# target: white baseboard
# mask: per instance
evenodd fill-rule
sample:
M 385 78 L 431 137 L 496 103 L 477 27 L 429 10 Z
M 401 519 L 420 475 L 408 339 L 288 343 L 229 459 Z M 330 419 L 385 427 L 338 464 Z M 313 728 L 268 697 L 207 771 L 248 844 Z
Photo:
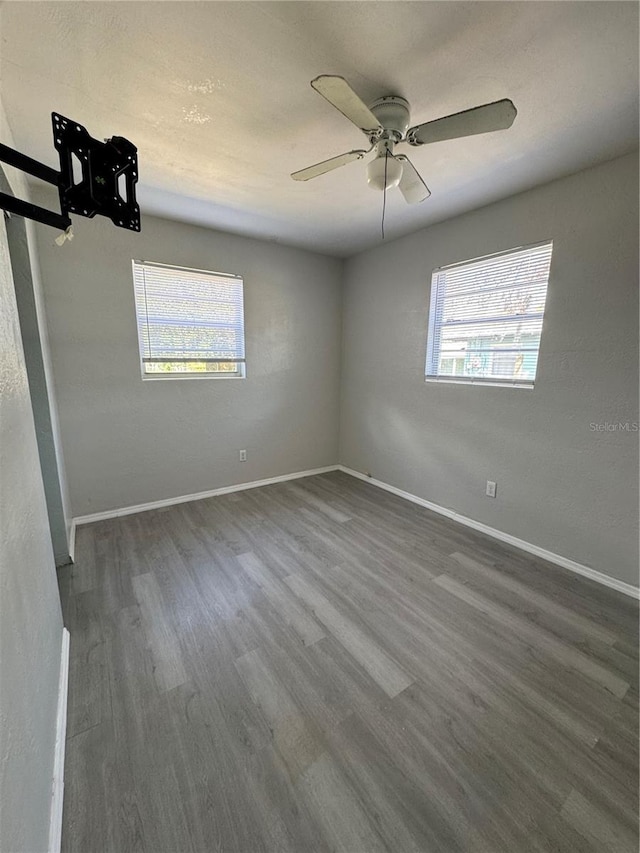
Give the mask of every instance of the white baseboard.
M 320 468 L 281 475 L 256 481 L 237 484 L 197 493 L 189 494 L 127 507 L 100 512 L 73 518 L 72 524 L 74 543 L 75 548 L 75 530 L 76 526 L 166 507 L 183 503 L 250 489 L 329 472 L 337 470 L 339 466 L 333 465 Z
M 357 478 L 449 518 L 459 523 L 479 531 L 491 537 L 581 575 L 636 599 L 640 599 L 640 589 L 634 586 L 594 569 L 562 556 L 462 515 L 453 510 L 446 508 L 342 465 L 337 465 L 338 470 Z
M 63 628 L 60 667 L 54 760 L 54 765 L 49 838 L 49 853 L 60 853 L 61 848 L 64 786 L 64 769 L 67 713 L 70 637 L 68 629 Z

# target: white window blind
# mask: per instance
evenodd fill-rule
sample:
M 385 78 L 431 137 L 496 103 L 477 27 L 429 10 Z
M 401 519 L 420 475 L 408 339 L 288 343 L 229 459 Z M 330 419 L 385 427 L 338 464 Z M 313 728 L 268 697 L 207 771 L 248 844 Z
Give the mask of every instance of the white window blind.
M 552 252 L 552 241 L 440 268 L 433 272 L 427 346 L 426 379 L 433 380 L 472 382 L 532 386 L 535 381 Z
M 209 374 L 223 376 L 244 376 L 245 360 L 243 292 L 243 280 L 239 276 L 176 267 L 143 261 L 133 260 L 133 273 L 139 343 L 143 377 L 163 378 Z

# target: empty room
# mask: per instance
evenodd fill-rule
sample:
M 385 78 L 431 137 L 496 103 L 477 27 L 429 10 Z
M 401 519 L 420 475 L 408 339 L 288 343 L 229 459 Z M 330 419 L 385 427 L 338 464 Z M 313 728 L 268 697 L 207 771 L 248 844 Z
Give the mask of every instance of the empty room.
M 635 2 L 466 2 L 462 0 L 275 2 L 7 2 L 0 3 L 0 802 L 0 853 L 637 853 L 638 843 L 639 369 L 639 4 Z

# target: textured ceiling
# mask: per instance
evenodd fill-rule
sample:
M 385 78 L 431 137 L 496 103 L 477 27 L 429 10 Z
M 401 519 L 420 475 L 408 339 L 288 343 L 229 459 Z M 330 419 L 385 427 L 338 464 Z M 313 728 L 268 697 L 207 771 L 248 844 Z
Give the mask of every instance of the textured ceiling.
M 411 101 L 412 125 L 508 96 L 518 106 L 518 116 L 511 130 L 416 148 L 403 147 L 430 186 L 432 197 L 418 206 L 407 206 L 397 190 L 387 193 L 386 234 L 388 239 L 632 150 L 638 146 L 638 3 L 631 2 L 394 2 L 63 2 L 3 2 L 0 8 L 2 98 L 18 148 L 56 167 L 49 117 L 53 109 L 80 122 L 97 138 L 122 134 L 139 146 L 139 201 L 147 212 L 343 256 L 379 243 L 382 195 L 367 188 L 365 163 L 360 161 L 304 184 L 290 180 L 290 172 L 362 145 L 366 138 L 308 85 L 320 73 L 342 74 L 367 103 L 384 94 L 399 94 Z

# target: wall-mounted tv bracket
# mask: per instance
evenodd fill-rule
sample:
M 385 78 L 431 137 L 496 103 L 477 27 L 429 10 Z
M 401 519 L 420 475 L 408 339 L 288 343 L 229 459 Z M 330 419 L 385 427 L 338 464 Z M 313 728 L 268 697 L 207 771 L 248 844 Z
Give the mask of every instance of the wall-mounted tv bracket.
M 81 125 L 56 113 L 52 113 L 54 144 L 60 159 L 60 172 L 0 143 L 0 161 L 10 165 L 58 188 L 61 213 L 46 209 L 4 193 L 0 193 L 0 208 L 16 214 L 62 230 L 68 229 L 71 224 L 69 212 L 92 218 L 97 214 L 107 216 L 117 226 L 140 232 L 140 211 L 135 199 L 135 187 L 138 177 L 137 148 L 124 137 L 113 137 L 103 142 L 93 139 Z M 74 157 L 78 168 L 74 170 Z

